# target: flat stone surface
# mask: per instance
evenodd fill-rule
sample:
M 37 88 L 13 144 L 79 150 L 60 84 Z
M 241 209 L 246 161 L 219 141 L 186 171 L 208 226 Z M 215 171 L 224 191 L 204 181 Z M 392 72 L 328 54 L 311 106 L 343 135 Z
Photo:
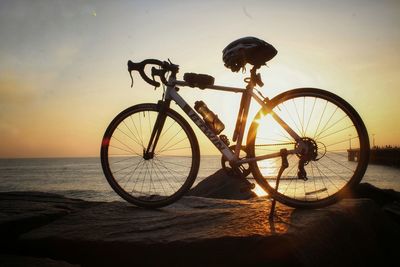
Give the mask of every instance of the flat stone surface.
M 75 264 L 70 264 L 66 262 L 62 261 L 59 261 L 47 258 L 39 258 L 23 256 L 15 255 L 8 255 L 0 254 L 0 266 L 9 267 L 20 267 L 24 266 L 35 267 L 75 267 L 80 266 Z
M 175 266 L 229 266 L 233 265 L 298 266 L 364 266 L 368 265 L 385 266 L 398 261 L 400 230 L 396 207 L 398 199 L 397 192 L 382 190 L 366 185 L 362 185 L 353 197 L 371 197 L 369 198 L 346 199 L 334 205 L 322 209 L 308 210 L 293 209 L 277 203 L 276 215 L 272 221 L 268 219 L 271 202 L 268 198 L 254 198 L 247 200 L 232 200 L 195 197 L 186 197 L 170 206 L 156 210 L 149 210 L 138 208 L 125 202 L 88 202 L 47 193 L 29 192 L 0 193 L 0 231 L 4 240 L 0 246 L 0 266 L 40 266 L 43 259 L 43 266 L 57 266 L 57 261 L 61 264 L 77 264 L 83 266 L 130 266 L 134 265 Z
M 46 226 L 26 234 L 22 239 L 43 238 L 51 238 L 61 236 L 67 237 L 74 240 L 78 239 L 109 242 L 117 241 L 154 243 L 180 241 L 188 241 L 212 238 L 219 238 L 228 236 L 237 237 L 259 235 L 268 235 L 272 234 L 267 217 L 269 210 L 269 200 L 261 198 L 247 201 L 231 200 L 223 200 L 193 197 L 186 197 L 176 203 L 164 208 L 156 210 L 148 210 L 139 208 L 124 202 L 118 202 L 104 203 L 90 209 L 83 210 L 60 219 Z M 276 212 L 280 219 L 288 218 L 293 209 L 282 205 Z M 282 219 L 275 223 L 278 232 L 287 231 L 287 225 Z M 246 225 L 240 229 L 237 225 Z M 83 231 L 86 235 L 82 236 Z
M 123 202 L 104 203 L 66 215 L 57 220 L 22 235 L 17 243 L 19 251 L 37 256 L 44 256 L 89 266 L 108 265 L 164 265 L 183 266 L 273 264 L 280 266 L 296 265 L 319 266 L 353 265 L 360 266 L 372 263 L 382 263 L 382 259 L 391 261 L 399 247 L 398 242 L 400 235 L 399 225 L 389 219 L 373 201 L 366 199 L 348 199 L 324 209 L 310 210 L 297 210 L 278 204 L 274 221 L 267 220 L 271 201 L 265 198 L 259 198 L 248 200 L 228 200 L 186 197 L 176 203 L 160 210 L 147 210 L 138 208 Z
M 60 195 L 40 192 L 0 192 L 0 233 L 4 241 L 5 240 L 10 240 L 15 238 L 21 234 L 35 228 L 48 223 L 68 214 L 97 205 L 97 202 L 87 202 L 82 200 L 66 198 Z

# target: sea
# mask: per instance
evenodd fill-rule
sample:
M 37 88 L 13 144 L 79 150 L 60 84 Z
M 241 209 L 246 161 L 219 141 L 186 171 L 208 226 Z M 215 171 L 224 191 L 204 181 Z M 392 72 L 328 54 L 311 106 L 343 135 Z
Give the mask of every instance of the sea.
M 100 158 L 93 157 L 89 158 L 45 158 L 23 159 L 0 159 L 0 192 L 17 191 L 37 191 L 54 193 L 63 195 L 67 197 L 82 199 L 92 201 L 113 201 L 121 199 L 111 188 L 105 178 L 101 167 Z M 400 192 L 400 169 L 387 166 L 377 165 L 370 164 L 362 181 L 383 189 L 393 189 Z M 219 156 L 202 156 L 198 175 L 195 184 L 212 174 L 221 168 Z

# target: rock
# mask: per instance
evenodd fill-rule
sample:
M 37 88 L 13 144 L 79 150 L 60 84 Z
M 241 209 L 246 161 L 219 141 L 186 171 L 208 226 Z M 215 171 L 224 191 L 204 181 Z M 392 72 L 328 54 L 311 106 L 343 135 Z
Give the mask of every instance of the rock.
M 253 198 L 258 196 L 250 189 L 252 185 L 247 179 L 241 178 L 238 176 L 231 176 L 226 173 L 222 168 L 216 172 L 203 180 L 199 183 L 186 194 L 189 196 L 195 196 L 211 198 L 225 199 L 229 199 L 244 200 Z
M 374 186 L 368 183 L 360 183 L 360 184 L 356 186 L 352 193 L 352 198 L 368 198 L 374 200 L 378 205 L 383 206 L 383 205 L 397 201 L 398 203 L 400 200 L 400 192 L 395 191 L 392 189 L 381 189 Z
M 260 236 L 271 233 L 264 221 L 268 207 L 263 204 L 266 200 L 255 200 L 251 202 L 247 202 L 189 197 L 184 199 L 168 207 L 158 210 L 144 210 L 122 202 L 107 203 L 70 215 L 22 236 L 19 243 L 21 248 L 25 251 L 34 251 L 35 255 L 42 256 L 43 251 L 52 258 L 71 259 L 85 265 L 128 265 L 133 263 L 137 265 L 179 265 L 202 266 L 206 264 L 220 264 L 227 262 L 231 263 L 238 259 L 243 265 L 250 252 L 253 257 L 257 258 L 251 250 L 260 240 Z M 236 257 L 229 255 L 239 249 L 245 254 Z M 283 223 L 278 222 L 275 232 L 286 228 Z M 286 211 L 279 210 L 278 214 L 291 211 L 288 207 Z
M 34 267 L 76 267 L 80 265 L 75 265 L 62 261 L 58 261 L 47 258 L 38 258 L 22 256 L 14 255 L 6 255 L 2 254 L 4 255 L 0 255 L 0 266 L 15 267 L 25 266 Z
M 347 197 L 352 198 L 367 198 L 371 199 L 382 208 L 383 211 L 390 216 L 394 220 L 400 223 L 400 192 L 395 191 L 392 189 L 381 189 L 374 186 L 368 183 L 361 183 L 350 193 L 352 194 Z
M 79 208 L 39 227 L 20 235 L 14 242 L 13 248 L 7 251 L 26 256 L 45 257 L 88 266 L 130 266 L 134 265 L 177 266 L 229 266 L 233 265 L 314 266 L 346 266 L 385 265 L 398 258 L 400 231 L 399 225 L 390 219 L 371 199 L 347 199 L 329 207 L 315 210 L 299 210 L 290 208 L 277 203 L 276 216 L 272 222 L 267 219 L 271 203 L 268 198 L 256 198 L 248 200 L 228 200 L 194 197 L 185 197 L 180 201 L 162 209 L 154 210 L 141 209 L 124 202 L 116 202 L 87 204 L 85 208 Z M 14 211 L 18 211 L 18 206 L 22 202 L 15 199 Z
M 0 232 L 3 242 L 14 239 L 21 234 L 30 230 L 44 225 L 73 212 L 93 206 L 97 204 L 96 202 L 87 202 L 82 200 L 66 198 L 60 195 L 40 192 L 2 192 L 0 195 Z M 4 245 L 3 243 L 0 247 Z
M 398 252 L 400 248 L 400 244 L 396 241 L 400 236 L 400 225 L 391 220 L 374 202 L 369 199 L 345 199 L 334 205 L 322 209 L 310 210 L 294 210 L 291 217 L 291 222 L 294 226 L 307 225 L 307 227 L 299 228 L 293 227 L 289 228 L 289 233 L 294 233 L 297 244 L 301 249 L 299 257 L 301 263 L 305 266 L 385 266 L 398 261 Z

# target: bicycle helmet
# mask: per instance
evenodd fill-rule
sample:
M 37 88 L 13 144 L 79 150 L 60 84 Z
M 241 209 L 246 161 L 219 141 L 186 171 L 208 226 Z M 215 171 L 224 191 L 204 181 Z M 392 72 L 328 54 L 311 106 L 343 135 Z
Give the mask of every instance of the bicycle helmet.
M 265 64 L 270 60 L 277 54 L 277 50 L 270 44 L 260 39 L 253 37 L 245 37 L 234 41 L 224 48 L 223 53 L 223 59 L 225 67 L 229 68 L 234 72 L 238 72 L 239 70 L 244 68 L 247 63 L 248 63 L 258 68 Z

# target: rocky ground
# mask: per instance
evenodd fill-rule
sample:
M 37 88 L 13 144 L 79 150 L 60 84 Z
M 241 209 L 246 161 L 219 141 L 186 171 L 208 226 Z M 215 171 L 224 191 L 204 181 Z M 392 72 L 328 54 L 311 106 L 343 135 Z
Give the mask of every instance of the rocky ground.
M 379 265 L 388 266 L 394 262 L 398 262 L 398 253 L 400 249 L 399 193 L 391 190 L 381 190 L 366 184 L 361 184 L 352 197 L 329 207 L 313 210 L 298 210 L 278 204 L 273 221 L 268 219 L 271 202 L 268 198 L 256 198 L 249 195 L 247 200 L 234 200 L 188 196 L 173 205 L 157 210 L 149 210 L 138 208 L 125 202 L 88 202 L 51 194 L 35 192 L 14 192 L 0 193 L 0 230 L 2 238 L 0 257 L 0 266 L 141 266 L 145 265 L 164 266 L 229 266 L 233 265 L 268 266 L 366 266 Z M 222 182 L 219 187 L 223 192 L 233 189 Z M 248 194 L 241 183 L 234 191 Z M 217 197 L 219 192 L 215 191 L 213 197 Z

